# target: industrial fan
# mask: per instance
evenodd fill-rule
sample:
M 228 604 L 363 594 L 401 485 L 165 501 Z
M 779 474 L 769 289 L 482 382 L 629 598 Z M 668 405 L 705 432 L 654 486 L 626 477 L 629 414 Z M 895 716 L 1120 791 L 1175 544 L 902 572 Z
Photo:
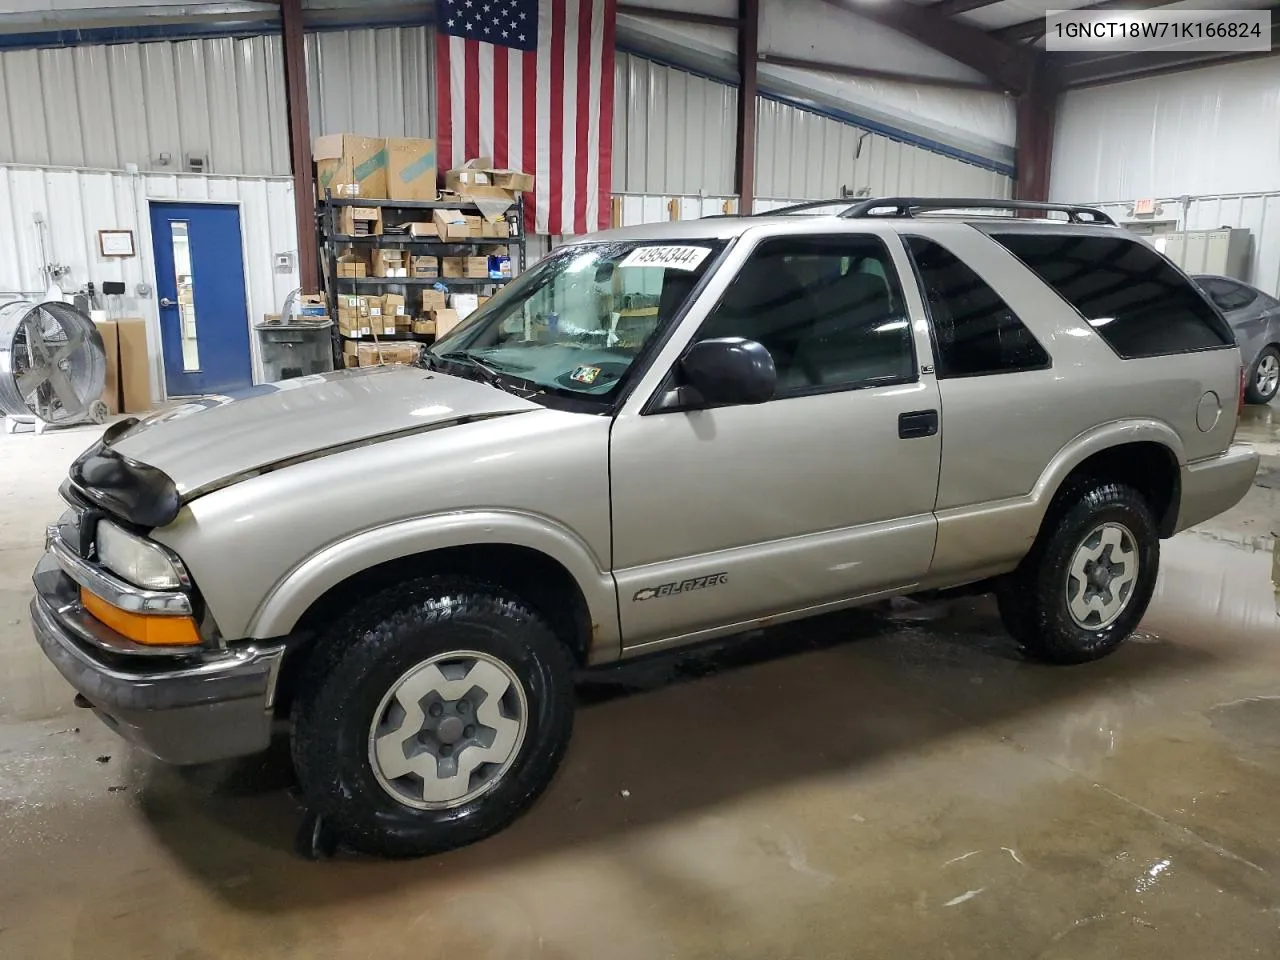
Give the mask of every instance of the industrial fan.
M 104 423 L 108 409 L 102 399 L 106 374 L 105 348 L 99 331 L 90 318 L 71 305 L 55 301 L 40 303 L 21 299 L 0 306 L 0 412 L 6 416 L 6 430 L 12 434 L 19 424 L 32 424 L 37 434 L 49 426 L 64 426 L 86 422 Z

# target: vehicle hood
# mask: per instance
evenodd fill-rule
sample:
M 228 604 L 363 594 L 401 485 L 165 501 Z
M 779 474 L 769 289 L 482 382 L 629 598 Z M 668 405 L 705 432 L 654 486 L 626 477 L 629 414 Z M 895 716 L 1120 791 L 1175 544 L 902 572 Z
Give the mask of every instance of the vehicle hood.
M 541 409 L 538 405 L 489 385 L 415 367 L 391 366 L 338 371 L 258 386 L 228 395 L 200 398 L 156 413 L 115 435 L 110 429 L 103 439 L 111 453 L 133 463 L 156 468 L 171 480 L 182 503 L 207 491 L 261 471 L 347 449 L 354 445 L 445 427 L 487 417 L 511 415 Z

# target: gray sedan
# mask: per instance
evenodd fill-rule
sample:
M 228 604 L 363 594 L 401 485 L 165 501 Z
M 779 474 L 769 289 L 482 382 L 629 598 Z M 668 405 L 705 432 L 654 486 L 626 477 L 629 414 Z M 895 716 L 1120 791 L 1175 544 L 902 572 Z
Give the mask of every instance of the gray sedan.
M 1249 374 L 1246 395 L 1247 403 L 1268 404 L 1280 390 L 1280 301 L 1250 285 L 1223 276 L 1201 275 L 1192 278 L 1223 312 L 1234 332 Z

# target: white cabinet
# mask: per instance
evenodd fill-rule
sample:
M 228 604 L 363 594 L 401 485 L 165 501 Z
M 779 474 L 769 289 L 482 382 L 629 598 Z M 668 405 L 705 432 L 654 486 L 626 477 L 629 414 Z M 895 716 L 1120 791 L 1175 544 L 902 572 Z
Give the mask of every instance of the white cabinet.
M 1251 235 L 1248 229 L 1225 227 L 1206 231 L 1170 232 L 1164 235 L 1164 253 L 1189 274 L 1215 274 L 1242 280 L 1248 280 Z

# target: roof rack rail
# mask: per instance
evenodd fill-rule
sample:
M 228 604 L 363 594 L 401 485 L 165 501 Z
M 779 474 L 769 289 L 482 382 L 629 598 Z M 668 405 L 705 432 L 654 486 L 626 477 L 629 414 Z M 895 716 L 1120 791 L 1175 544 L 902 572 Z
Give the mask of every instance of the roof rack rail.
M 791 205 L 751 214 L 755 217 L 767 217 L 794 214 L 829 206 L 852 205 L 855 201 L 848 198 L 836 198 L 834 199 L 805 201 Z
M 851 204 L 840 216 L 844 218 L 873 218 L 877 217 L 912 218 L 917 212 L 954 209 L 959 210 L 980 210 L 1037 211 L 1065 213 L 1070 223 L 1116 226 L 1115 221 L 1103 211 L 1086 206 L 1021 200 L 961 198 L 887 197 L 864 200 Z

